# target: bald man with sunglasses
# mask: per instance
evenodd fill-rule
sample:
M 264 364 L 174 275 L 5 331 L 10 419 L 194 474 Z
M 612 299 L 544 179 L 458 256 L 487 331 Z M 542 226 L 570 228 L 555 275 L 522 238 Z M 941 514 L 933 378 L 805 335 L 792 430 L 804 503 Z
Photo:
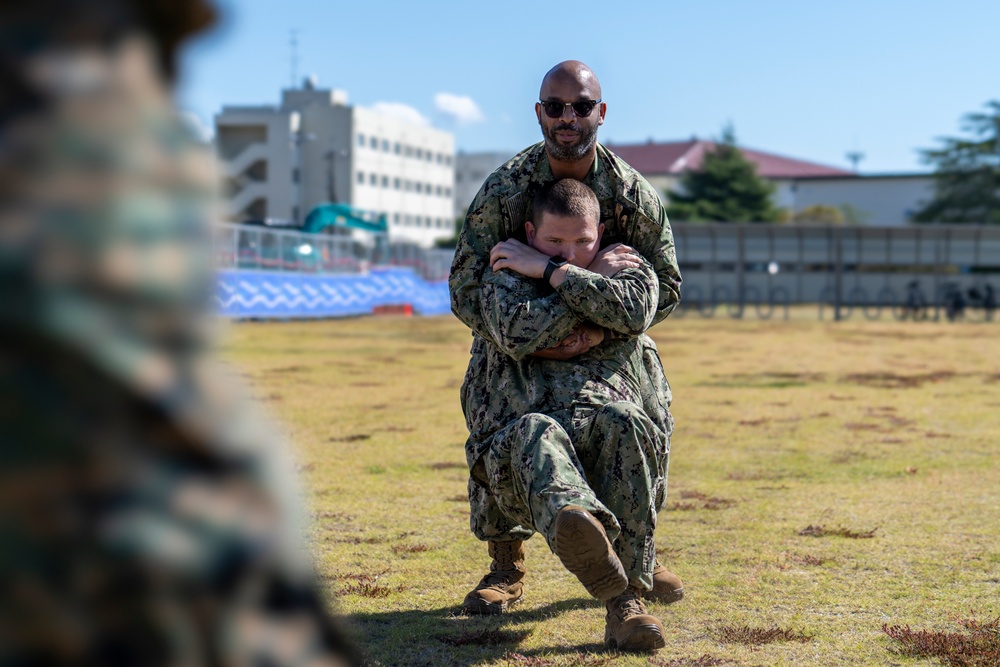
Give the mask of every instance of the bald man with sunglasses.
M 504 306 L 482 299 L 481 281 L 485 271 L 501 259 L 519 261 L 536 251 L 527 245 L 523 229 L 533 197 L 544 185 L 568 176 L 583 182 L 596 193 L 605 230 L 598 260 L 619 269 L 637 266 L 635 252 L 650 262 L 659 283 L 659 299 L 651 325 L 663 320 L 679 302 L 681 281 L 670 227 L 657 193 L 636 171 L 597 142 L 597 131 L 607 113 L 599 82 L 590 68 L 578 61 L 565 61 L 552 68 L 543 79 L 535 112 L 545 140 L 521 152 L 489 176 L 470 206 L 458 245 L 450 279 L 452 310 L 474 333 L 471 357 L 461 394 L 470 435 L 465 448 L 470 469 L 471 529 L 480 540 L 488 541 L 492 570 L 469 596 L 482 598 L 481 604 L 465 605 L 467 613 L 501 613 L 520 599 L 525 568 L 522 542 L 534 531 L 507 518 L 475 473 L 499 426 L 489 419 L 492 402 L 502 401 L 502 388 L 492 386 L 488 366 L 489 349 L 498 347 L 486 323 L 492 308 Z M 615 334 L 570 308 L 557 289 L 544 313 L 536 313 L 534 336 L 521 346 L 537 357 L 567 360 L 584 353 Z M 654 342 L 642 333 L 645 367 L 642 409 L 656 426 L 667 452 L 673 424 L 669 411 L 670 392 Z M 684 589 L 678 577 L 656 562 L 655 546 L 649 541 L 643 597 L 668 603 L 681 599 Z M 666 455 L 655 479 L 657 509 L 662 507 L 666 494 Z M 553 267 L 551 274 L 565 274 L 567 267 Z M 571 280 L 559 289 L 572 289 Z

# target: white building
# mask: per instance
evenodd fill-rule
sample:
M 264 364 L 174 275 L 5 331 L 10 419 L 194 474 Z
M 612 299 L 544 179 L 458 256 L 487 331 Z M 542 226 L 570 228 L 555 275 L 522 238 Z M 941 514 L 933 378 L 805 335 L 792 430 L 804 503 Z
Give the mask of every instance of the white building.
M 314 206 L 328 202 L 344 203 L 388 216 L 390 240 L 414 242 L 425 246 L 453 234 L 455 151 L 452 133 L 349 105 L 344 91 L 317 89 L 307 83 L 304 88 L 283 90 L 281 106 L 236 107 L 226 106 L 215 118 L 217 148 L 224 165 L 229 219 L 234 221 L 269 218 L 301 221 Z

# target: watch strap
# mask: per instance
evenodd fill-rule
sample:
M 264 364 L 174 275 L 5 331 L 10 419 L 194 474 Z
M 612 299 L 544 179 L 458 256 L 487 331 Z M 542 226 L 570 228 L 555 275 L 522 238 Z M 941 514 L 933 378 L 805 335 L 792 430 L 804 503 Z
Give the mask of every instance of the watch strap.
M 550 257 L 543 274 L 543 281 L 547 283 L 550 280 L 551 276 L 556 269 L 566 264 L 567 260 L 558 255 L 554 257 Z

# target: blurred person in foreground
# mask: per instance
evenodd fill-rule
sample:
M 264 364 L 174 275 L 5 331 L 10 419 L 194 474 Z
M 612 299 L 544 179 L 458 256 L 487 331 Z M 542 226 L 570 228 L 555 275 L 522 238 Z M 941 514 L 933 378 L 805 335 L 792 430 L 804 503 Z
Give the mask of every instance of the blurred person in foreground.
M 0 665 L 354 665 L 361 659 L 328 612 L 303 545 L 296 493 L 280 440 L 210 358 L 210 323 L 214 289 L 209 224 L 216 212 L 215 173 L 208 148 L 197 144 L 170 105 L 178 44 L 214 21 L 214 11 L 201 0 L 34 0 L 0 3 L 0 491 Z
M 526 244 L 524 226 L 534 195 L 547 184 L 567 176 L 581 181 L 596 193 L 604 232 L 601 243 L 608 260 L 636 253 L 650 263 L 659 284 L 655 312 L 647 327 L 662 321 L 679 302 L 681 281 L 671 229 L 657 193 L 639 173 L 596 141 L 598 128 L 604 122 L 607 107 L 596 74 L 582 62 L 571 60 L 559 63 L 543 76 L 535 112 L 544 140 L 520 152 L 488 177 L 470 206 L 459 240 L 449 282 L 452 310 L 473 332 L 471 356 L 462 391 L 462 402 L 470 434 L 465 447 L 470 472 L 477 470 L 495 435 L 495 425 L 481 416 L 504 402 L 504 388 L 496 386 L 489 368 L 491 352 L 498 345 L 487 323 L 489 305 L 483 297 L 483 278 L 491 264 L 491 250 L 510 239 Z M 521 598 L 526 567 L 523 543 L 535 530 L 504 515 L 486 484 L 473 473 L 469 479 L 470 525 L 476 537 L 489 543 L 490 571 L 466 598 L 464 609 L 470 613 L 501 613 Z M 611 331 L 589 321 L 557 295 L 550 295 L 545 307 L 533 313 L 530 332 L 521 343 L 524 353 L 540 358 L 568 360 L 602 344 Z M 665 505 L 670 437 L 674 423 L 669 411 L 671 394 L 654 341 L 645 334 L 639 334 L 645 368 L 640 377 L 644 414 L 653 422 L 666 450 L 655 472 L 656 510 Z M 667 604 L 683 598 L 681 579 L 657 561 L 651 530 L 645 550 L 644 575 L 638 583 L 644 598 Z

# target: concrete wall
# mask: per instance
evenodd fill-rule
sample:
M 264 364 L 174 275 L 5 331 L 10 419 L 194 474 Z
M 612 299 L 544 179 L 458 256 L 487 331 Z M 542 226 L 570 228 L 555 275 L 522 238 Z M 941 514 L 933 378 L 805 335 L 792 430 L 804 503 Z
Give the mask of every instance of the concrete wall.
M 269 218 L 292 219 L 297 201 L 293 180 L 295 153 L 292 139 L 299 125 L 299 114 L 279 110 L 272 107 L 226 107 L 215 118 L 217 151 L 223 163 L 224 189 L 227 195 L 227 219 L 236 221 L 252 218 Z

